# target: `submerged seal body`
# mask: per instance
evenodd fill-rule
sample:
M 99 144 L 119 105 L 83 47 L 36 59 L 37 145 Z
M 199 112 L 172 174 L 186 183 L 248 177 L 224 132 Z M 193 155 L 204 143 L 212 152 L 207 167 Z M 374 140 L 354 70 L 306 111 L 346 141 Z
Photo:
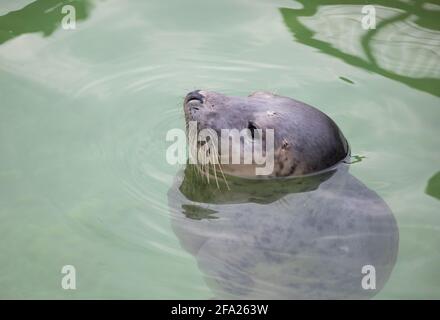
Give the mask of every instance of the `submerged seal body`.
M 251 142 L 255 139 L 254 133 L 262 128 L 262 144 L 266 143 L 265 129 L 272 129 L 274 133 L 274 166 L 270 176 L 278 176 L 303 175 L 323 170 L 336 164 L 345 158 L 349 152 L 348 144 L 343 134 L 334 121 L 325 114 L 312 106 L 290 98 L 265 92 L 256 92 L 246 97 L 240 97 L 228 96 L 215 92 L 197 90 L 189 93 L 184 100 L 184 109 L 186 122 L 194 121 L 198 122 L 198 130 L 209 129 L 215 131 L 220 137 L 222 129 L 234 129 L 241 130 L 246 129 L 250 130 Z M 252 170 L 245 170 L 245 166 L 232 166 L 225 165 L 224 170 L 231 174 L 244 176 L 255 175 Z M 219 145 L 219 155 L 224 152 Z M 247 141 L 241 141 L 243 145 Z
M 173 229 L 183 248 L 194 256 L 207 284 L 216 298 L 227 299 L 367 299 L 376 295 L 385 285 L 395 265 L 399 239 L 396 221 L 390 209 L 378 195 L 347 172 L 348 164 L 342 163 L 337 167 L 322 173 L 299 177 L 260 180 L 235 177 L 228 177 L 230 190 L 219 190 L 213 183 L 209 183 L 189 165 L 176 179 L 168 194 Z M 374 278 L 369 276 L 372 269 Z M 365 282 L 373 284 L 365 287 Z

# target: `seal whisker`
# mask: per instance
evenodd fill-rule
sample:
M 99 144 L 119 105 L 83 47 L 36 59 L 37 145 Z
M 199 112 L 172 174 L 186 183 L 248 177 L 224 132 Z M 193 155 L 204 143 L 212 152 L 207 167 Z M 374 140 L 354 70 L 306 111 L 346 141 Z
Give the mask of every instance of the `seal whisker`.
M 205 174 L 204 165 L 202 164 L 198 166 L 198 169 L 200 170 L 198 170 L 200 174 L 200 176 L 203 180 L 205 178 Z
M 207 166 L 206 159 L 207 161 L 206 152 L 204 152 L 203 155 L 203 168 L 205 176 L 207 180 L 208 185 L 210 183 L 209 174 L 209 162 L 208 164 L 208 168 Z
M 215 162 L 215 158 L 219 159 L 218 158 L 218 154 L 216 150 L 214 145 L 212 145 L 213 149 L 213 154 L 212 152 L 211 158 L 213 162 L 212 164 L 213 166 L 213 170 L 216 184 L 218 189 L 220 189 L 218 181 L 218 179 L 216 171 Z
M 219 159 L 218 164 L 218 166 L 223 177 L 223 179 L 226 185 L 228 190 L 230 190 L 230 188 L 226 178 L 222 169 L 220 158 L 216 147 L 213 144 L 214 151 L 216 154 L 218 161 Z M 214 163 L 214 171 L 216 170 L 215 165 Z
M 216 184 L 218 189 L 220 189 L 218 181 L 218 179 L 216 171 L 215 164 L 213 164 L 213 168 L 215 179 Z
M 209 167 L 209 163 L 205 165 L 205 174 L 207 179 L 207 183 L 210 184 L 210 180 Z

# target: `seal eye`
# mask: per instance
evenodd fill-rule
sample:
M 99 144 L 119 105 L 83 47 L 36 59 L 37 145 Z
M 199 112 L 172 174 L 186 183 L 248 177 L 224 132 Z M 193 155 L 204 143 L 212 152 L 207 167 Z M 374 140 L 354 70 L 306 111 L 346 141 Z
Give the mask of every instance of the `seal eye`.
M 257 127 L 250 121 L 248 123 L 248 127 L 247 127 L 250 131 L 252 139 L 254 139 L 256 134 L 257 134 L 256 129 L 257 131 Z

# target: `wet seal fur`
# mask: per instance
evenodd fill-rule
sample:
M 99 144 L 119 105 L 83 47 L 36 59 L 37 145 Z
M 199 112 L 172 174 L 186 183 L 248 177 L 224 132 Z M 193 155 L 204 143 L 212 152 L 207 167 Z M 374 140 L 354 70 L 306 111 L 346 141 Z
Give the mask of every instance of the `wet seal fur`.
M 317 109 L 300 101 L 266 92 L 255 92 L 246 97 L 227 96 L 216 92 L 198 90 L 188 93 L 184 102 L 185 119 L 187 124 L 191 121 L 198 121 L 198 131 L 205 129 L 213 129 L 220 137 L 222 129 L 249 129 L 253 133 L 255 129 L 274 129 L 274 168 L 271 176 L 295 176 L 308 174 L 320 171 L 333 166 L 347 157 L 349 153 L 349 147 L 346 139 L 334 121 L 325 114 Z M 243 165 L 226 165 L 222 168 L 231 175 L 250 176 L 255 175 L 253 168 Z M 263 144 L 265 144 L 265 135 L 263 130 Z M 219 155 L 221 151 L 219 146 Z
M 397 224 L 392 211 L 380 197 L 348 172 L 349 166 L 344 160 L 349 152 L 348 145 L 339 129 L 327 116 L 313 108 L 291 99 L 258 92 L 249 98 L 235 98 L 213 93 L 193 92 L 187 96 L 184 103 L 186 120 L 199 120 L 202 126 L 216 129 L 224 127 L 244 128 L 250 120 L 257 125 L 278 128 L 278 150 L 286 156 L 271 179 L 255 179 L 232 174 L 228 176 L 228 189 L 220 189 L 197 170 L 197 165 L 188 164 L 176 177 L 168 195 L 172 227 L 183 248 L 193 256 L 215 298 L 228 299 L 367 299 L 373 297 L 384 287 L 392 272 L 398 255 L 399 235 Z M 363 271 L 364 266 L 373 266 L 375 270 L 374 288 L 364 288 L 362 284 L 366 275 Z M 289 138 L 290 148 L 283 148 L 281 136 Z M 276 113 L 268 115 L 275 117 L 278 111 L 280 117 L 274 120 L 268 119 L 267 110 Z

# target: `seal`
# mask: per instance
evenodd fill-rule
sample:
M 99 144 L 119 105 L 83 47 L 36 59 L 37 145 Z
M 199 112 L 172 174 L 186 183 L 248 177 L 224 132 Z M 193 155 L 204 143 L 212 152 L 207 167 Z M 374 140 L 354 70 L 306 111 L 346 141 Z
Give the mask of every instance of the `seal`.
M 397 224 L 392 211 L 378 195 L 349 173 L 349 164 L 343 160 L 350 156 L 348 143 L 336 124 L 327 116 L 315 108 L 293 99 L 259 91 L 247 97 L 229 97 L 215 92 L 195 91 L 185 96 L 184 107 L 186 123 L 197 122 L 197 133 L 207 129 L 221 135 L 221 129 L 249 130 L 249 139 L 240 139 L 241 151 L 249 143 L 255 146 L 259 133 L 257 128 L 274 130 L 275 165 L 269 179 L 251 179 L 253 165 L 223 165 L 218 167 L 229 171 L 228 180 L 223 179 L 229 190 L 221 190 L 206 179 L 197 169 L 200 165 L 189 163 L 176 177 L 174 184 L 168 192 L 168 201 L 171 214 L 171 225 L 183 248 L 193 256 L 215 298 L 228 299 L 368 299 L 377 294 L 386 284 L 393 270 L 398 253 L 399 235 Z M 195 145 L 201 149 L 208 140 Z M 269 135 L 259 137 L 267 143 Z M 219 155 L 224 155 L 227 151 L 219 149 Z M 211 171 L 205 171 L 207 177 L 212 176 Z
M 335 165 L 346 158 L 349 153 L 349 146 L 346 139 L 334 121 L 324 113 L 309 105 L 291 98 L 260 91 L 253 93 L 246 97 L 227 96 L 217 92 L 197 90 L 187 94 L 184 100 L 184 110 L 187 127 L 191 121 L 196 121 L 198 133 L 204 129 L 211 129 L 220 137 L 223 129 L 249 130 L 251 145 L 256 138 L 257 133 L 262 132 L 262 145 L 267 145 L 266 129 L 272 129 L 274 133 L 274 163 L 273 170 L 267 176 L 272 177 L 279 177 L 304 175 L 320 171 Z M 241 166 L 231 163 L 222 166 L 223 170 L 231 175 L 246 176 L 255 176 L 255 164 L 245 166 L 243 159 L 243 150 L 247 149 L 243 144 L 250 143 L 245 139 L 241 139 Z M 218 156 L 221 157 L 224 151 L 219 145 L 218 150 Z

